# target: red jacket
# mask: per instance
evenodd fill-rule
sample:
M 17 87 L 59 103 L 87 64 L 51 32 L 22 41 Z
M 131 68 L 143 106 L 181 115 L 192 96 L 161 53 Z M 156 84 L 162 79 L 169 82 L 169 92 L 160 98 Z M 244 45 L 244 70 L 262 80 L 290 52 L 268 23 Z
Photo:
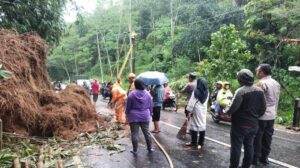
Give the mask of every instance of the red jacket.
M 92 87 L 92 93 L 95 94 L 99 94 L 100 87 L 99 86 L 98 81 L 94 81 L 96 82 L 93 82 Z

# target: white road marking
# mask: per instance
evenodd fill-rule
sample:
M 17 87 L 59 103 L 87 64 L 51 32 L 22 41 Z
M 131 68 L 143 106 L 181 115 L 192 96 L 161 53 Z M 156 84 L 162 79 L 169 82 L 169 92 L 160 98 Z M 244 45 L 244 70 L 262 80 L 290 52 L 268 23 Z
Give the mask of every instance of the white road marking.
M 269 158 L 269 161 L 275 164 L 288 168 L 299 168 L 297 167 L 283 162 L 270 158 Z M 219 144 L 230 148 L 232 146 L 228 144 L 214 139 L 209 137 L 205 136 L 205 140 L 206 139 L 208 140 Z M 180 127 L 174 125 L 161 121 L 160 121 L 161 123 L 174 128 L 180 130 Z

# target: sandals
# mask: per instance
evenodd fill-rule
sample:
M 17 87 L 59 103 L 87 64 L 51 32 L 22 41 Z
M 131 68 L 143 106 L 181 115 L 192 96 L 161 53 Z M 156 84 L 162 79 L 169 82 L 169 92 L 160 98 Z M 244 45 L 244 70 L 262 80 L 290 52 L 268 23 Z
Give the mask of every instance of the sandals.
M 162 131 L 158 131 L 152 130 L 151 133 L 160 133 Z
M 197 145 L 193 144 L 190 142 L 189 143 L 185 143 L 185 146 L 190 147 L 195 147 L 199 150 L 203 148 L 202 147 L 201 145 Z
M 185 146 L 191 147 L 196 145 L 194 144 L 193 144 L 190 142 L 186 143 L 185 142 Z

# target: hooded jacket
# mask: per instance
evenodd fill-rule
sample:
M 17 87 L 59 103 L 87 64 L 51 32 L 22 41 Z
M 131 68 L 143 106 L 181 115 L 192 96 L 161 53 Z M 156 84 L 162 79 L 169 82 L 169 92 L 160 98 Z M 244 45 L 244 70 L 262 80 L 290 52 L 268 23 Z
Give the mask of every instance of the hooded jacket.
M 149 122 L 152 115 L 152 106 L 153 106 L 151 94 L 145 90 L 138 90 L 136 89 L 129 93 L 127 101 L 125 113 L 129 123 L 136 122 Z

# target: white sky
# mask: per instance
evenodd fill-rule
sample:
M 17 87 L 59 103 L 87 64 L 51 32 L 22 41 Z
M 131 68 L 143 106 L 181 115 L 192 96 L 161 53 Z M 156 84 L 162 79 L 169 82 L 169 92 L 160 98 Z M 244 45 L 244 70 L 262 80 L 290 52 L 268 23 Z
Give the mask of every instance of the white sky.
M 74 1 L 81 10 L 81 12 L 86 13 L 93 13 L 96 7 L 96 0 L 74 0 Z M 71 23 L 75 21 L 76 21 L 76 14 L 77 14 L 74 6 L 70 3 L 68 3 L 64 12 L 64 19 L 67 23 Z

